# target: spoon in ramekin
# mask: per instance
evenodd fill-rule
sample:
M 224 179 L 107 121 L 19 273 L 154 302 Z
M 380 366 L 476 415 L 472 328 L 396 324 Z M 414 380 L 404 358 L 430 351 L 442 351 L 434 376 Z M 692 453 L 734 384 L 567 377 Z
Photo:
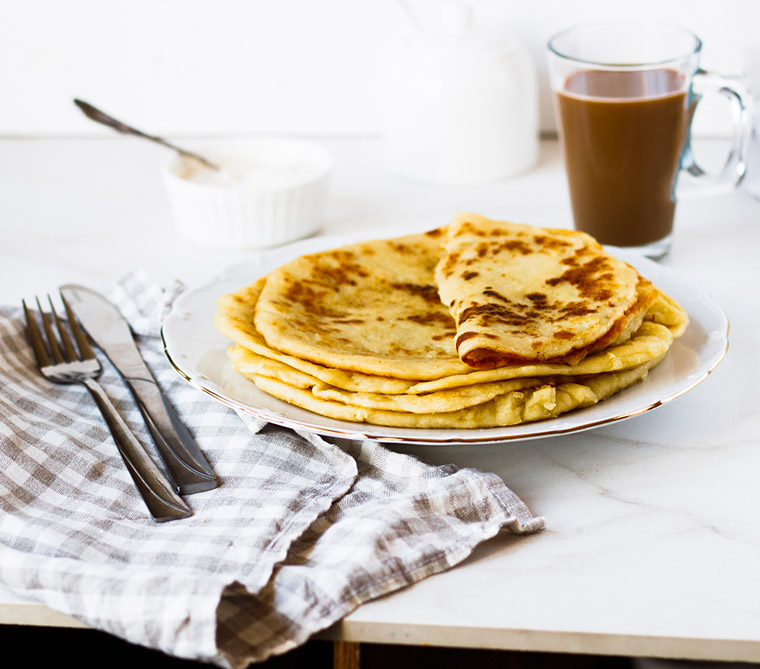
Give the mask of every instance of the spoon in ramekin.
M 210 169 L 217 171 L 221 171 L 221 167 L 215 163 L 196 153 L 188 151 L 179 147 L 160 137 L 147 134 L 128 125 L 112 117 L 88 103 L 78 99 L 74 99 L 74 102 L 87 117 L 94 121 L 110 127 L 123 134 L 133 135 L 154 142 L 171 149 L 183 156 L 197 161 Z

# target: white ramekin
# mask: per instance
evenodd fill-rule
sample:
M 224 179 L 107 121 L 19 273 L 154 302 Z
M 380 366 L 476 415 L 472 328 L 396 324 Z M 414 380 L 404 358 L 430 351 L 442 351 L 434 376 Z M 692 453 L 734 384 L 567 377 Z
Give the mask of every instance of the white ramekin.
M 275 179 L 273 183 L 239 180 L 210 179 L 206 182 L 196 180 L 197 170 L 204 169 L 195 161 L 176 155 L 164 167 L 164 180 L 176 228 L 184 236 L 197 243 L 223 248 L 251 249 L 272 247 L 311 235 L 320 227 L 325 208 L 329 176 L 332 169 L 332 158 L 326 150 L 314 143 L 296 139 L 267 137 L 217 141 L 198 147 L 197 152 L 222 165 L 248 160 L 288 164 L 298 168 L 293 171 L 293 177 Z

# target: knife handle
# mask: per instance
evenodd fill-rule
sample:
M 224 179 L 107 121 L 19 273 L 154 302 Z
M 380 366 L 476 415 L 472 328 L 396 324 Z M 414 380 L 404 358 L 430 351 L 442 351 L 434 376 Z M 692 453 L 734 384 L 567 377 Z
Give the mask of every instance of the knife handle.
M 156 445 L 158 453 L 178 487 L 180 494 L 190 494 L 210 490 L 219 486 L 219 480 L 193 438 L 160 388 L 153 379 L 126 378 L 125 381 L 134 396 Z
M 83 382 L 90 391 L 108 425 L 120 454 L 150 513 L 156 521 L 161 522 L 185 518 L 192 515 L 192 511 L 182 498 L 177 495 L 173 484 L 156 465 L 124 421 L 100 385 L 94 379 L 84 379 Z

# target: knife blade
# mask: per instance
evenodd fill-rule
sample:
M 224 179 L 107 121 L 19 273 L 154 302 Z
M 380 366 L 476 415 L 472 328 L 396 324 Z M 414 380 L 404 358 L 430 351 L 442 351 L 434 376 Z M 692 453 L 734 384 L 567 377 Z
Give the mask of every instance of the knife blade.
M 60 287 L 61 294 L 68 303 L 80 324 L 94 342 L 99 347 L 121 375 L 139 407 L 156 447 L 158 453 L 181 494 L 191 494 L 212 489 L 220 485 L 216 475 L 190 433 L 163 392 L 145 363 L 135 342 L 131 328 L 118 309 L 102 295 L 87 287 L 73 284 L 68 284 Z

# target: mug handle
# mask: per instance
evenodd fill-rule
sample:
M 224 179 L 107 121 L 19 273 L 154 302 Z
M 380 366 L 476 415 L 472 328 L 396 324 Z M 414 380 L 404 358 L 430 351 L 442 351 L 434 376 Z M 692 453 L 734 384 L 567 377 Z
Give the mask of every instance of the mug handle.
M 717 94 L 725 96 L 730 102 L 734 119 L 734 131 L 731 148 L 726 162 L 722 170 L 716 175 L 705 172 L 695 160 L 692 150 L 689 129 L 681 157 L 681 170 L 676 189 L 676 199 L 696 196 L 721 194 L 732 190 L 740 183 L 746 172 L 747 158 L 752 132 L 752 99 L 748 88 L 742 80 L 699 69 L 693 76 L 688 107 L 690 127 L 697 105 L 704 96 Z

